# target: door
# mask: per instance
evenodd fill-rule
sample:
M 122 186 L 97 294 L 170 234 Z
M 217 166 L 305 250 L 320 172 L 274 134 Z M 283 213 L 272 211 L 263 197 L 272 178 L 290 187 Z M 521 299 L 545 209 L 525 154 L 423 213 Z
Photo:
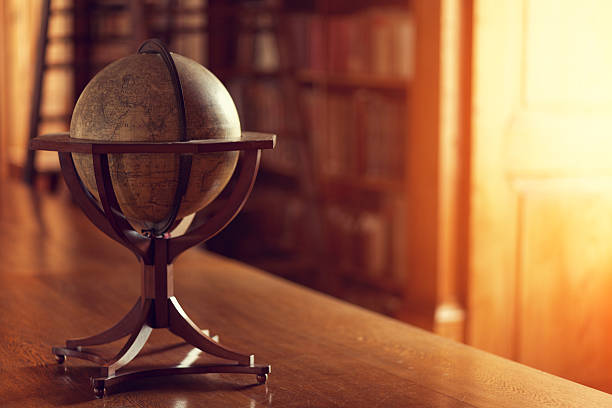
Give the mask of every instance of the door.
M 605 0 L 477 0 L 474 4 L 471 201 L 467 340 L 472 345 L 590 386 L 612 392 L 612 231 L 612 23 L 612 2 Z

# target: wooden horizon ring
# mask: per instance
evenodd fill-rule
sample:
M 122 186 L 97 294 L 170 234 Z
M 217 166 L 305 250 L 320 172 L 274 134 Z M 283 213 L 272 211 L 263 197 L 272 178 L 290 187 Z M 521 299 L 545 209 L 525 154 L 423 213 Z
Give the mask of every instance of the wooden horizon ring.
M 261 150 L 274 147 L 276 138 L 271 134 L 245 132 L 240 141 L 225 141 L 197 140 L 186 142 L 130 143 L 126 142 L 112 143 L 70 138 L 68 132 L 39 136 L 30 142 L 31 149 L 58 151 L 62 173 L 71 193 L 86 216 L 104 233 L 127 248 L 146 264 L 153 264 L 151 249 L 151 238 L 146 237 L 134 230 L 120 211 L 112 185 L 109 172 L 107 156 L 109 152 L 119 153 L 126 151 L 135 153 L 148 152 L 159 148 L 168 153 L 194 154 L 201 151 L 212 152 L 216 151 L 239 150 L 245 151 L 240 160 L 243 164 L 237 175 L 237 181 L 224 207 L 205 222 L 197 223 L 191 226 L 183 236 L 168 237 L 168 259 L 169 263 L 187 249 L 214 236 L 226 227 L 241 210 L 249 196 L 256 178 L 260 162 Z M 91 195 L 78 175 L 72 157 L 72 152 L 91 153 L 94 159 L 94 170 L 100 195 L 100 203 Z

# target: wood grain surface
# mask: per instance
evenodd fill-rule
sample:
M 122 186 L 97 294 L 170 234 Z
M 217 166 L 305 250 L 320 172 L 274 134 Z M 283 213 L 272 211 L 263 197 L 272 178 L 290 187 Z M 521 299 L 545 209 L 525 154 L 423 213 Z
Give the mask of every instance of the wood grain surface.
M 93 400 L 88 377 L 96 374 L 88 363 L 70 359 L 62 366 L 56 364 L 50 351 L 51 345 L 61 345 L 67 337 L 87 336 L 108 327 L 129 310 L 139 293 L 139 274 L 137 262 L 129 252 L 100 233 L 72 206 L 67 196 L 41 197 L 20 185 L 4 183 L 0 186 L 0 254 L 2 261 L 0 273 L 0 407 L 92 406 L 117 407 L 251 407 L 262 406 L 295 407 L 611 407 L 612 396 L 448 340 L 309 290 L 249 267 L 199 250 L 188 251 L 175 262 L 176 294 L 193 320 L 232 348 L 255 354 L 256 361 L 271 363 L 273 370 L 267 385 L 257 386 L 249 375 L 190 375 L 173 378 L 148 379 L 116 388 L 103 400 Z M 133 367 L 184 362 L 203 357 L 162 330 L 152 335 L 150 347 L 144 349 L 144 356 L 131 363 Z

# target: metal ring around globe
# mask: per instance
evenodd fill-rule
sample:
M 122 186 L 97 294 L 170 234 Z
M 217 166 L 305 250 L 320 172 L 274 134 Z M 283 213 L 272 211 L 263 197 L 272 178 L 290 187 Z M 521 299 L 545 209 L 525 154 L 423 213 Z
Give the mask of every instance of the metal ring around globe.
M 121 212 L 111 180 L 108 155 L 106 154 L 94 154 L 93 158 L 94 174 L 102 208 L 111 227 L 117 235 L 125 239 L 125 245 L 136 254 L 142 257 L 145 255 L 132 241 L 127 238 L 127 233 L 134 230 L 133 228 L 125 218 Z
M 179 125 L 179 133 L 181 141 L 187 141 L 185 104 L 184 103 L 183 93 L 177 69 L 171 54 L 168 50 L 163 42 L 157 39 L 148 39 L 141 44 L 138 49 L 138 54 L 147 53 L 152 53 L 159 54 L 163 60 L 169 72 L 174 89 L 178 113 Z M 143 233 L 148 233 L 154 236 L 161 236 L 173 227 L 186 191 L 190 176 L 192 164 L 192 156 L 186 155 L 180 155 L 179 162 L 179 167 L 178 182 L 171 211 L 164 221 L 160 223 L 162 227 L 156 227 L 149 231 L 143 231 Z
M 168 262 L 170 262 L 180 254 L 191 247 L 202 242 L 205 242 L 216 235 L 221 231 L 233 220 L 243 207 L 251 193 L 258 172 L 261 155 L 261 150 L 245 150 L 241 159 L 243 163 L 238 175 L 236 184 L 232 189 L 232 191 L 223 209 L 201 223 L 193 222 L 185 234 L 181 236 L 170 239 L 168 245 Z M 202 210 L 196 213 L 196 218 Z

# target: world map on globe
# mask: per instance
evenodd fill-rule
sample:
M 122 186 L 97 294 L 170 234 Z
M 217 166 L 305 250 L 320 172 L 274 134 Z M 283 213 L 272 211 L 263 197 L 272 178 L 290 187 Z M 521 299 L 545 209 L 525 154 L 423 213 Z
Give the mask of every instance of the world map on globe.
M 179 114 L 174 87 L 168 68 L 159 54 L 135 54 L 116 61 L 99 72 L 84 89 L 74 109 L 70 127 L 70 136 L 74 138 L 126 142 L 164 142 L 181 140 Z M 178 183 L 179 171 L 179 155 L 158 153 L 109 154 L 109 169 L 114 191 L 121 210 L 131 224 L 138 230 L 149 230 L 157 228 L 171 212 Z M 182 88 L 185 111 L 187 140 L 202 139 L 239 139 L 241 134 L 239 118 L 231 97 L 221 82 L 209 71 L 197 62 L 177 54 L 172 54 Z M 203 208 L 218 196 L 228 182 L 236 166 L 238 151 L 199 154 L 193 156 L 190 177 L 178 214 L 179 219 Z M 86 188 L 99 200 L 91 155 L 74 153 L 73 157 L 77 171 Z

